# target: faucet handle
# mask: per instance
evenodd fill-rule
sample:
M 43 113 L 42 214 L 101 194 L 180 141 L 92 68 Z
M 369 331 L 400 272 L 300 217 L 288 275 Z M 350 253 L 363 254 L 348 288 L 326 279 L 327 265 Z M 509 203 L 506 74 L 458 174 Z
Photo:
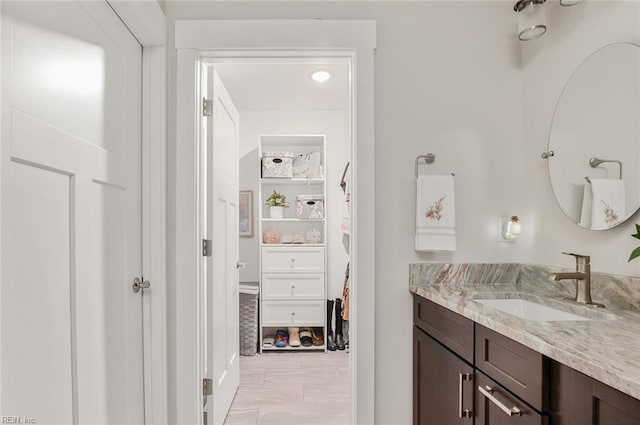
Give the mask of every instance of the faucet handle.
M 590 256 L 567 252 L 561 252 L 562 254 L 567 255 L 573 256 L 576 258 L 576 262 L 577 264 L 581 262 L 581 259 L 585 264 L 589 264 L 590 262 Z

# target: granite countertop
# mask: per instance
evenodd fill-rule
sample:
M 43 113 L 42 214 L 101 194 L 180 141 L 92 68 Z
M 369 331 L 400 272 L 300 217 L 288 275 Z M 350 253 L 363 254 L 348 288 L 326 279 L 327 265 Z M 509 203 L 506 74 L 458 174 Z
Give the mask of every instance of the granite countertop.
M 592 290 L 594 301 L 605 302 L 607 309 L 601 309 L 578 305 L 562 300 L 569 292 L 564 288 L 540 279 L 557 270 L 540 266 L 505 265 L 433 264 L 411 264 L 410 269 L 410 291 L 516 341 L 542 354 L 640 400 L 640 311 L 634 308 L 636 304 L 623 301 L 622 295 L 629 295 L 627 282 L 614 282 L 618 292 L 606 299 L 598 298 L 600 288 L 611 292 L 611 283 L 618 277 L 596 276 L 591 285 L 607 282 L 603 287 Z M 525 320 L 486 306 L 474 300 L 489 298 L 520 298 L 538 302 L 589 317 L 593 320 L 545 322 Z

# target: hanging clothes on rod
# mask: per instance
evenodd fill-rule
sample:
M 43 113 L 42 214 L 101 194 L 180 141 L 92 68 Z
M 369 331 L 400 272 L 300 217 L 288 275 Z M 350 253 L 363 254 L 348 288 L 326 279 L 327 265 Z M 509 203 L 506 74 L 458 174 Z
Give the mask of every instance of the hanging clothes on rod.
M 341 225 L 341 230 L 343 234 L 348 235 L 350 234 L 351 223 L 350 212 L 350 197 L 351 193 L 350 176 L 350 162 L 347 163 L 344 169 L 340 184 L 340 186 L 344 194 L 343 201 L 343 209 Z
M 343 306 L 341 314 L 343 319 L 349 321 L 349 280 L 350 266 L 348 262 L 345 274 L 345 278 L 342 295 L 343 301 Z

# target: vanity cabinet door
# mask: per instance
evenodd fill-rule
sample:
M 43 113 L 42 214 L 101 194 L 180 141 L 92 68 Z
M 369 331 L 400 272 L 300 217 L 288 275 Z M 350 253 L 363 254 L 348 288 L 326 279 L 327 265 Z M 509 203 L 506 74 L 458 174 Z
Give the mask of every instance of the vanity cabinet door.
M 552 375 L 551 414 L 553 425 L 640 425 L 640 401 L 612 388 L 585 375 L 555 361 L 552 366 Z
M 414 325 L 414 363 L 413 388 L 414 400 L 413 425 L 473 425 L 473 392 L 474 384 L 472 367 L 428 335 Z
M 499 384 L 480 372 L 476 370 L 476 412 L 475 425 L 548 425 L 548 418 L 540 414 L 512 394 Z

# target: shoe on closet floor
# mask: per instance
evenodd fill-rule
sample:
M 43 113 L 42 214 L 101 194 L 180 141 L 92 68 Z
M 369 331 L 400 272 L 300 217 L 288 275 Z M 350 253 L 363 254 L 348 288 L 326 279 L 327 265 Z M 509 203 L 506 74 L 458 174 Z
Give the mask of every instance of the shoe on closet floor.
M 298 327 L 289 327 L 288 330 L 289 336 L 289 340 L 288 342 L 290 347 L 299 347 L 301 344 L 300 338 L 299 329 Z
M 312 331 L 312 345 L 315 346 L 321 346 L 324 344 L 323 335 L 323 329 L 321 328 L 313 328 Z
M 263 347 L 266 348 L 272 348 L 274 344 L 275 341 L 273 337 L 265 337 L 263 340 Z
M 275 344 L 274 342 L 275 347 L 282 348 L 286 347 L 288 344 L 288 335 L 287 331 L 280 329 L 282 330 L 277 330 L 275 337 Z
M 312 333 L 310 329 L 308 328 L 302 328 L 300 331 L 300 338 L 302 346 L 307 347 L 313 346 L 312 341 Z

